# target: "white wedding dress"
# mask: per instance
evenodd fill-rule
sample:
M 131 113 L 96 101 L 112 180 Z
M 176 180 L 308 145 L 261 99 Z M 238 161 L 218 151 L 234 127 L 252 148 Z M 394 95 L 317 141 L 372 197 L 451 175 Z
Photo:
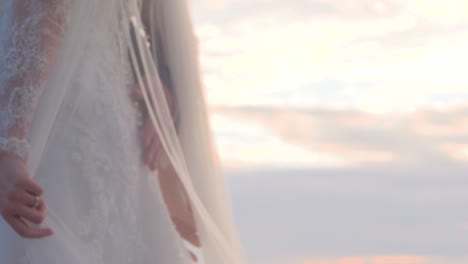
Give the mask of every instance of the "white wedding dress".
M 53 228 L 55 235 L 39 240 L 27 240 L 20 237 L 2 220 L 0 226 L 0 263 L 17 264 L 173 264 L 192 263 L 183 242 L 174 228 L 162 199 L 156 175 L 148 170 L 141 161 L 141 152 L 138 137 L 138 112 L 129 96 L 129 86 L 135 82 L 124 46 L 120 43 L 116 32 L 107 28 L 105 23 L 96 23 L 85 33 L 87 38 L 80 44 L 82 52 L 73 71 L 69 75 L 67 83 L 70 84 L 54 120 L 52 132 L 47 136 L 47 147 L 43 148 L 34 177 L 45 189 L 44 197 L 49 209 L 49 214 L 44 225 Z M 46 109 L 47 95 L 43 93 L 50 81 L 48 75 L 67 65 L 67 60 L 54 61 L 54 54 L 60 53 L 62 36 L 67 34 L 67 14 L 73 13 L 74 4 L 68 0 L 10 0 L 3 3 L 4 10 L 13 10 L 15 3 L 23 8 L 24 17 L 15 17 L 15 13 L 6 12 L 4 20 L 11 24 L 2 30 L 0 77 L 0 148 L 5 151 L 11 151 L 27 159 L 31 146 L 30 137 L 34 137 L 29 129 L 31 123 L 42 123 L 35 111 L 39 108 Z M 93 10 L 97 13 L 107 10 Z

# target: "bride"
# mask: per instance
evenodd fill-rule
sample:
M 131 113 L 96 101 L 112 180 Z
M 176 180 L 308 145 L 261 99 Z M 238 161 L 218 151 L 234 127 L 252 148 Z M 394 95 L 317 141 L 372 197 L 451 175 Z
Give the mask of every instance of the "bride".
M 168 264 L 191 263 L 194 258 L 209 264 L 235 264 L 244 262 L 240 248 L 210 135 L 199 73 L 197 46 L 185 0 L 4 0 L 0 5 L 1 16 L 0 43 L 0 209 L 4 220 L 0 224 L 0 263 L 19 264 L 47 264 L 56 263 L 79 264 L 138 264 L 161 263 Z M 201 253 L 194 257 L 198 247 Z

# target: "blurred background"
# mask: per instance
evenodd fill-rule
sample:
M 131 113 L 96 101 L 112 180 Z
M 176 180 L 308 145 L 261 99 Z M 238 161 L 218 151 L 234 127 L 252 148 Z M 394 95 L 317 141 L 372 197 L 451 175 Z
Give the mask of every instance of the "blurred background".
M 201 44 L 203 71 L 217 143 L 232 196 L 238 227 L 250 261 L 256 264 L 468 264 L 468 0 L 194 0 L 192 4 L 197 31 Z

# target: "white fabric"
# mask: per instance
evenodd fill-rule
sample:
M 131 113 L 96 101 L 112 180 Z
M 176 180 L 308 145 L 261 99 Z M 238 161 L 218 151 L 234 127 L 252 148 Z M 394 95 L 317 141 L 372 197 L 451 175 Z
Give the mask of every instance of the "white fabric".
M 243 263 L 244 259 L 240 245 L 234 228 L 230 209 L 226 194 L 225 185 L 219 171 L 217 157 L 210 133 L 200 77 L 197 44 L 193 31 L 187 3 L 183 0 L 172 0 L 170 1 L 143 1 L 143 20 L 148 27 L 151 39 L 155 39 L 154 33 L 161 35 L 161 45 L 171 73 L 172 73 L 180 121 L 179 133 L 176 135 L 174 128 L 171 124 L 170 117 L 163 95 L 158 79 L 144 78 L 150 76 L 158 76 L 156 66 L 151 62 L 152 54 L 145 44 L 145 38 L 141 38 L 134 52 L 141 55 L 144 67 L 143 71 L 150 74 L 140 74 L 139 78 L 140 86 L 147 88 L 146 94 L 147 104 L 152 106 L 152 114 L 154 123 L 160 135 L 171 162 L 185 186 L 195 209 L 198 226 L 202 237 L 204 256 L 207 263 Z M 132 22 L 137 28 L 141 26 L 136 5 L 129 5 L 130 17 L 134 18 Z M 153 46 L 153 51 L 158 48 Z
M 0 66 L 0 130 L 1 140 L 0 149 L 15 153 L 23 159 L 27 159 L 27 144 L 24 139 L 35 108 L 44 89 L 44 84 L 47 79 L 46 75 L 50 72 L 50 67 L 53 63 L 58 45 L 63 38 L 63 32 L 69 4 L 68 0 L 41 1 L 27 0 L 3 2 L 2 11 L 12 10 L 6 24 L 1 54 L 2 62 Z
M 36 86 L 23 86 L 17 89 L 20 93 L 34 87 L 35 96 L 27 102 L 37 102 L 24 112 L 32 122 L 21 122 L 31 147 L 29 162 L 32 174 L 43 186 L 50 213 L 44 225 L 52 228 L 56 234 L 49 238 L 35 241 L 22 239 L 2 223 L 0 233 L 0 263 L 22 263 L 39 264 L 62 263 L 73 264 L 190 263 L 189 257 L 170 220 L 162 199 L 155 176 L 143 166 L 138 138 L 136 111 L 129 96 L 129 85 L 133 83 L 132 68 L 139 71 L 135 63 L 135 54 L 142 56 L 146 75 L 138 74 L 138 79 L 144 91 L 147 105 L 151 107 L 152 119 L 173 165 L 184 183 L 194 206 L 198 225 L 200 229 L 206 264 L 243 263 L 233 226 L 222 178 L 216 168 L 198 75 L 196 54 L 194 50 L 188 13 L 182 0 L 138 2 L 134 0 L 78 0 L 10 0 L 10 3 L 25 3 L 23 7 L 35 2 L 44 4 L 44 12 L 57 15 L 47 17 L 49 23 L 30 23 L 31 32 L 47 33 L 30 44 L 47 43 L 35 50 L 43 59 L 30 61 L 30 66 L 42 65 L 30 83 Z M 130 27 L 134 27 L 144 34 L 140 7 L 145 4 L 153 8 L 154 21 L 148 27 L 150 31 L 158 27 L 175 83 L 177 103 L 181 121 L 180 136 L 174 129 L 161 88 L 155 62 L 155 56 L 142 40 L 136 45 L 130 40 Z M 8 125 L 1 138 L 22 137 L 14 125 Z M 10 39 L 12 33 L 27 39 L 16 31 L 7 31 L 2 40 Z M 26 61 L 27 54 L 20 55 L 15 59 Z M 4 50 L 8 50 L 8 42 L 4 43 Z M 58 46 L 49 52 L 47 47 Z M 5 85 L 2 91 L 11 91 Z M 189 67 L 182 66 L 184 60 Z

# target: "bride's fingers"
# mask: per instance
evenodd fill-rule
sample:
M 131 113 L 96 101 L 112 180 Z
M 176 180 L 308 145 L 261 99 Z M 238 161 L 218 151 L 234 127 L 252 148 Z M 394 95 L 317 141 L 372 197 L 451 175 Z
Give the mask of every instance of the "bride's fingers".
M 193 225 L 189 223 L 175 219 L 173 219 L 173 223 L 175 224 L 176 229 L 179 233 L 184 238 L 195 246 L 200 247 L 201 243 L 198 236 L 196 226 Z
M 134 84 L 131 89 L 131 98 L 135 100 L 139 100 L 143 99 L 143 94 L 139 85 L 140 84 Z
M 9 215 L 9 216 L 5 217 L 5 219 L 10 226 L 21 236 L 25 238 L 41 238 L 49 236 L 53 234 L 52 230 L 48 228 L 36 228 L 28 226 L 25 222 L 20 219 L 20 218 Z
M 153 152 L 153 147 L 155 140 L 156 142 L 156 138 L 155 134 L 152 134 L 149 143 L 145 146 L 144 151 L 144 161 L 146 165 L 151 168 L 151 164 Z
M 143 162 L 152 170 L 156 170 L 161 155 L 161 151 L 162 147 L 159 137 L 152 124 L 150 120 L 147 120 L 144 125 L 141 134 L 141 143 L 143 147 Z
M 154 147 L 154 154 L 152 158 L 152 162 L 151 165 L 154 170 L 158 169 L 159 163 L 159 161 L 161 157 L 164 150 L 162 145 L 159 139 L 158 138 L 157 143 Z
M 14 204 L 10 210 L 11 214 L 17 217 L 20 217 L 31 222 L 35 224 L 41 224 L 45 219 L 45 212 L 42 212 L 34 208 L 20 204 Z
M 146 120 L 143 127 L 142 134 L 142 139 L 141 137 L 142 142 L 141 142 L 144 147 L 148 146 L 151 142 L 153 135 L 154 137 L 155 132 L 153 128 L 152 123 L 147 120 Z
M 36 196 L 27 191 L 21 190 L 17 190 L 17 191 L 10 193 L 9 198 L 10 202 L 19 203 L 26 206 L 30 206 L 34 205 L 36 198 L 35 199 Z M 40 203 L 38 206 L 39 209 L 40 204 L 43 203 L 43 200 L 44 199 L 40 198 Z
M 22 179 L 17 183 L 17 189 L 22 190 L 24 190 L 34 195 L 41 196 L 43 192 L 43 190 L 41 186 L 31 178 L 30 177 L 26 177 Z
M 154 161 L 156 158 L 159 148 L 160 143 L 158 138 L 155 134 L 154 140 L 152 141 L 150 151 L 148 157 L 148 166 L 152 169 L 150 170 L 155 170 L 156 168 Z
M 189 254 L 193 261 L 195 262 L 199 261 L 198 260 L 197 256 L 193 252 L 189 250 Z
M 46 204 L 44 200 L 45 199 L 41 199 L 38 206 L 37 206 L 36 210 L 37 210 L 42 214 L 45 216 L 47 216 L 47 213 L 48 209 Z
M 152 139 L 152 135 L 151 131 L 148 127 L 146 123 L 145 124 L 143 127 L 141 134 L 141 139 L 142 157 L 145 164 L 147 161 L 147 156 L 149 148 L 149 146 L 151 143 Z

